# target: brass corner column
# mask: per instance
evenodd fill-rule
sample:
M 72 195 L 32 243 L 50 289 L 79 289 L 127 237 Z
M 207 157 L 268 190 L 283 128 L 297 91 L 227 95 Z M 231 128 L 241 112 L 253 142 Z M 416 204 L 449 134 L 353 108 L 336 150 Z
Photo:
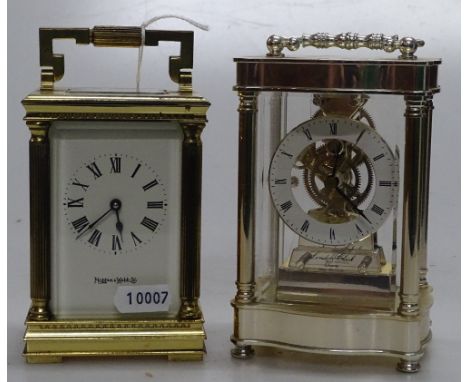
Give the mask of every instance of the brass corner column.
M 28 313 L 27 320 L 36 321 L 44 321 L 50 318 L 49 304 L 50 294 L 50 194 L 50 165 L 49 167 L 50 157 L 48 131 L 51 124 L 47 121 L 26 121 L 31 133 L 29 146 L 30 190 L 30 247 L 30 294 L 32 303 Z
M 182 206 L 181 233 L 182 237 L 181 260 L 181 305 L 178 316 L 182 319 L 200 319 L 202 315 L 198 302 L 200 294 L 200 241 L 201 219 L 202 159 L 202 147 L 201 134 L 206 123 L 190 123 L 182 123 L 182 128 L 184 136 L 182 152 Z

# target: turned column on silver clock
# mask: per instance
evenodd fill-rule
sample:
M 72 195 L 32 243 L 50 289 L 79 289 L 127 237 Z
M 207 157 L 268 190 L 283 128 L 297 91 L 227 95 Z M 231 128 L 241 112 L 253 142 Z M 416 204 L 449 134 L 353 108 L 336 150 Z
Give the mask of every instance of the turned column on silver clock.
M 239 98 L 240 101 L 238 110 L 239 114 L 239 154 L 238 197 L 238 222 L 237 245 L 238 251 L 237 262 L 237 293 L 235 299 L 237 303 L 247 303 L 253 300 L 255 289 L 255 266 L 254 255 L 255 245 L 254 241 L 255 235 L 255 169 L 257 126 L 256 127 L 257 109 L 257 92 L 239 91 Z
M 406 106 L 405 116 L 406 120 L 405 159 L 403 198 L 403 208 L 401 280 L 399 313 L 406 316 L 414 316 L 419 314 L 419 287 L 427 285 L 426 275 L 427 271 L 427 243 L 428 213 L 430 158 L 432 111 L 432 93 L 424 95 L 417 95 L 405 96 Z

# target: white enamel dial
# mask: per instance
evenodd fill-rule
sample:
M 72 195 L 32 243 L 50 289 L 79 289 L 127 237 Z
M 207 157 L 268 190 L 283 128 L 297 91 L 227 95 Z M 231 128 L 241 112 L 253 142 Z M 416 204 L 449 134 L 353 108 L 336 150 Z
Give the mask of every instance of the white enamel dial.
M 153 314 L 175 316 L 180 308 L 180 266 L 182 155 L 183 131 L 177 123 L 164 122 L 56 121 L 49 132 L 51 149 L 51 311 L 57 317 L 87 318 L 98 317 L 121 317 L 115 301 L 119 288 L 142 287 L 158 288 L 169 293 L 167 311 L 160 311 Z
M 381 136 L 366 124 L 352 119 L 323 117 L 309 120 L 301 124 L 287 134 L 278 147 L 271 161 L 269 175 L 269 184 L 272 201 L 279 215 L 286 225 L 306 240 L 325 245 L 343 245 L 358 241 L 377 231 L 388 217 L 394 208 L 398 185 L 397 169 L 393 153 Z
M 132 155 L 120 152 L 100 154 L 87 161 L 77 168 L 68 180 L 63 199 L 63 212 L 70 228 L 78 241 L 95 251 L 117 255 L 136 251 L 143 246 L 149 243 L 160 230 L 166 219 L 168 203 L 165 186 L 159 175 L 147 163 Z

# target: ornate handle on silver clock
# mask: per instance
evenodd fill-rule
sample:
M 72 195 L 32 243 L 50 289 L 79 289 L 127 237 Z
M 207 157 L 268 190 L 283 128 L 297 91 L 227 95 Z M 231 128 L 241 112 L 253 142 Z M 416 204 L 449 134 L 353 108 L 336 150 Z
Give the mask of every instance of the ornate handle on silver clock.
M 388 36 L 381 34 L 375 34 L 361 35 L 349 32 L 336 35 L 324 33 L 317 33 L 309 35 L 304 35 L 300 37 L 290 37 L 288 38 L 276 35 L 272 35 L 268 38 L 266 43 L 268 51 L 267 56 L 278 57 L 283 57 L 282 49 L 286 48 L 291 51 L 295 51 L 302 47 L 312 46 L 321 49 L 335 47 L 349 50 L 361 48 L 367 48 L 375 50 L 382 50 L 386 52 L 392 52 L 396 50 L 400 50 L 401 54 L 398 58 L 405 59 L 414 59 L 418 58 L 414 54 L 418 48 L 424 46 L 424 41 L 411 37 L 405 37 L 399 38 L 398 35 Z

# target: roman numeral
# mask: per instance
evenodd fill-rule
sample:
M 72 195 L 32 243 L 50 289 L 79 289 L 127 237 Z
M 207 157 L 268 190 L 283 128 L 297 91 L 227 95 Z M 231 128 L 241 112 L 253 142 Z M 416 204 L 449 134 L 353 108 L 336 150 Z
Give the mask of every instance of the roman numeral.
M 374 204 L 371 209 L 374 212 L 379 215 L 382 215 L 384 211 L 385 210 L 380 207 Z
M 148 202 L 147 203 L 147 208 L 156 208 L 160 209 L 163 208 L 163 201 L 150 201 Z
M 274 182 L 275 184 L 280 185 L 285 184 L 287 183 L 287 179 L 276 179 Z
M 142 240 L 137 237 L 133 232 L 131 232 L 131 236 L 134 244 L 136 246 L 142 242 Z
M 291 201 L 287 201 L 280 205 L 281 209 L 285 212 L 289 210 L 292 206 L 292 202 Z
M 337 135 L 337 123 L 335 122 L 331 122 L 333 123 L 329 123 L 330 133 L 333 135 Z
M 309 221 L 305 220 L 302 226 L 301 227 L 301 231 L 306 232 L 307 232 L 310 224 Z
M 85 229 L 89 224 L 89 222 L 86 216 L 84 216 L 72 222 L 72 224 L 76 231 L 79 233 Z
M 303 131 L 308 140 L 312 140 L 312 136 L 309 130 L 305 128 L 303 128 Z
M 144 217 L 140 224 L 141 224 L 150 230 L 154 232 L 158 226 L 160 224 L 147 217 Z
M 379 181 L 379 186 L 386 187 L 390 187 L 392 186 L 392 182 L 390 181 Z
M 141 164 L 138 164 L 134 170 L 131 176 L 133 179 L 135 176 L 139 170 L 141 166 Z
M 118 236 L 116 235 L 112 235 L 112 249 L 113 251 L 120 250 L 122 249 L 120 240 Z
M 379 181 L 379 186 L 386 187 L 390 187 L 392 186 L 397 187 L 399 183 L 397 182 L 399 181 Z
M 385 156 L 382 152 L 382 154 L 380 154 L 373 158 L 373 160 L 374 162 L 384 157 Z
M 280 153 L 290 158 L 294 157 L 293 156 L 293 155 L 281 150 L 280 152 L 282 152 Z
M 110 158 L 111 164 L 111 173 L 120 173 L 121 171 L 121 157 L 112 157 Z
M 330 228 L 329 233 L 330 241 L 332 241 L 336 239 L 335 232 L 333 228 Z
M 158 182 L 155 178 L 154 180 L 143 186 L 143 190 L 146 191 L 151 188 L 157 185 L 158 183 Z
M 95 229 L 92 234 L 88 241 L 90 243 L 96 246 L 96 248 L 99 244 L 100 239 L 102 235 L 102 232 L 96 229 Z
M 358 232 L 362 234 L 363 232 L 363 231 L 360 227 L 359 225 L 355 224 L 355 226 Z
M 95 162 L 94 162 L 89 165 L 85 166 L 93 173 L 95 179 L 96 179 L 103 175 L 102 174 L 100 170 Z
M 69 198 L 68 197 L 67 207 L 83 207 L 83 198 L 78 198 L 80 199 L 73 200 Z
M 71 184 L 74 185 L 81 187 L 86 192 L 89 187 L 89 185 L 84 184 L 80 183 L 80 181 L 75 178 L 73 183 Z

